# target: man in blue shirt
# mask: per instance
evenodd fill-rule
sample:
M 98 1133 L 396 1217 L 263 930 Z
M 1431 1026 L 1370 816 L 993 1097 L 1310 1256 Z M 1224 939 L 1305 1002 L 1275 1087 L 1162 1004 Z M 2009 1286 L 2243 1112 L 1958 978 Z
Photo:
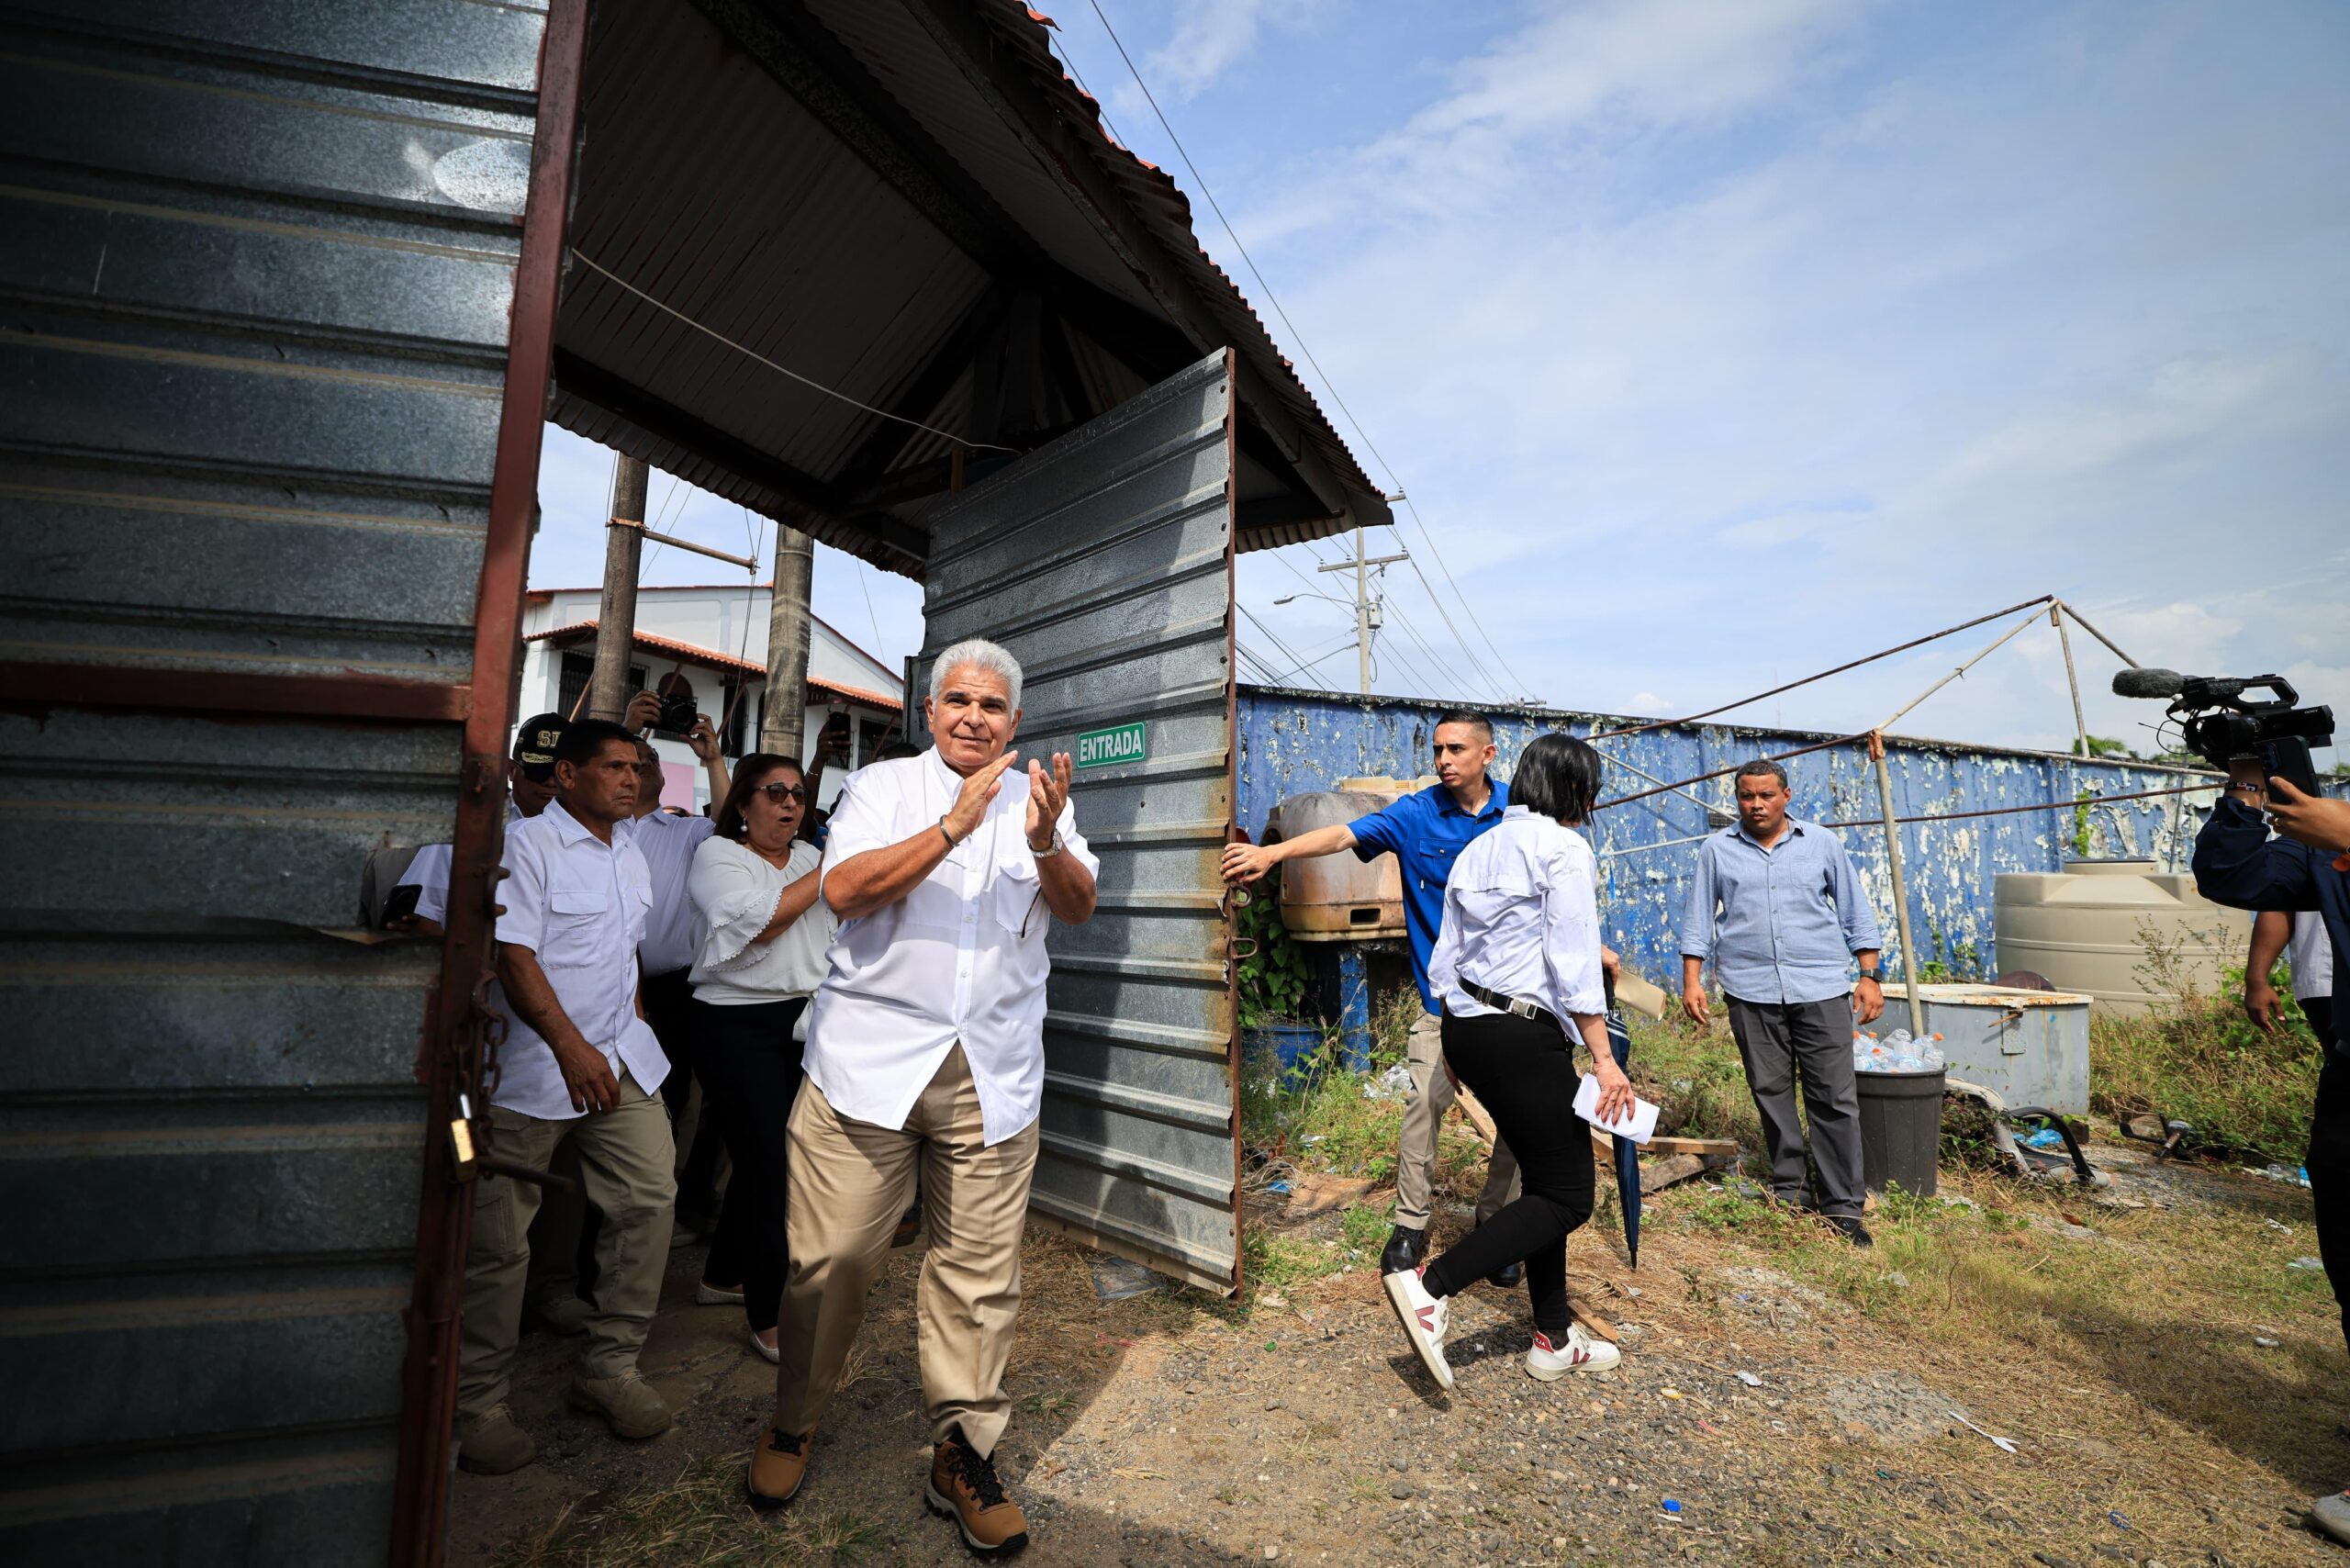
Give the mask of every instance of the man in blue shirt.
M 1253 883 L 1281 860 L 1314 857 L 1349 849 L 1365 862 L 1385 852 L 1398 857 L 1413 970 L 1427 1013 L 1412 1028 L 1406 1060 L 1411 1081 L 1397 1155 L 1394 1226 L 1382 1258 L 1382 1273 L 1413 1269 L 1424 1259 L 1438 1129 L 1456 1095 L 1442 1069 L 1438 1025 L 1443 1008 L 1427 983 L 1427 963 L 1441 923 L 1444 890 L 1454 860 L 1469 843 L 1500 823 L 1509 801 L 1506 783 L 1487 777 L 1495 751 L 1490 722 L 1472 712 L 1449 711 L 1439 717 L 1432 740 L 1437 785 L 1404 798 L 1377 813 L 1267 846 L 1230 845 L 1224 853 L 1223 874 L 1230 880 Z M 1474 1215 L 1480 1225 L 1519 1194 L 1516 1163 L 1497 1142 Z M 1518 1283 L 1523 1266 L 1513 1265 L 1492 1282 L 1507 1289 Z
M 1856 1246 L 1873 1244 L 1861 1220 L 1865 1196 L 1852 1043 L 1855 1028 L 1882 1015 L 1879 927 L 1841 842 L 1818 824 L 1788 817 L 1788 776 L 1777 762 L 1753 761 L 1740 767 L 1734 779 L 1740 822 L 1704 841 L 1681 927 L 1684 1012 L 1701 1026 L 1710 1022 L 1701 968 L 1712 960 L 1763 1128 L 1777 1197 L 1798 1207 L 1814 1207 Z M 1799 1077 L 1820 1190 L 1816 1205 L 1809 1194 L 1805 1135 L 1795 1103 Z M 1859 963 L 1858 981 L 1847 979 L 1850 959 Z

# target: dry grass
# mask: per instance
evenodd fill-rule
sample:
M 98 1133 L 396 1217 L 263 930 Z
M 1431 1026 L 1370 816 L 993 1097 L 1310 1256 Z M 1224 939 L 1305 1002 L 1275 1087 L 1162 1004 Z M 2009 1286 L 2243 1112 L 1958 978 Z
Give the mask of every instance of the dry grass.
M 743 1456 L 731 1454 L 691 1462 L 673 1481 L 644 1484 L 611 1496 L 591 1496 L 509 1558 L 509 1568 L 588 1568 L 623 1563 L 662 1564 L 666 1568 L 798 1568 L 801 1564 L 854 1562 L 877 1541 L 877 1527 L 852 1512 L 790 1509 L 770 1520 L 753 1514 L 743 1503 Z

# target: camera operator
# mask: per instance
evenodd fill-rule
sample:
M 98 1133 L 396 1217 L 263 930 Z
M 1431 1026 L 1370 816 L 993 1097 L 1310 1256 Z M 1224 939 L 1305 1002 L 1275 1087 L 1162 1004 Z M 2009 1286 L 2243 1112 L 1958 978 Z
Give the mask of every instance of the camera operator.
M 2315 913 L 2322 917 L 2333 947 L 2333 992 L 2344 995 L 2345 958 L 2350 958 L 2350 801 L 2310 796 L 2283 778 L 2269 776 L 2259 758 L 2231 760 L 2226 791 L 2195 844 L 2192 866 L 2200 892 L 2221 904 L 2261 912 Z M 2345 1037 L 2345 1012 L 2333 1009 L 2321 1037 L 2324 1052 L 2305 1163 L 2312 1194 L 2320 1255 L 2344 1316 L 2345 1338 L 2350 1339 L 2350 1037 Z M 2350 1488 L 2314 1502 L 2309 1521 L 2337 1540 L 2350 1543 Z

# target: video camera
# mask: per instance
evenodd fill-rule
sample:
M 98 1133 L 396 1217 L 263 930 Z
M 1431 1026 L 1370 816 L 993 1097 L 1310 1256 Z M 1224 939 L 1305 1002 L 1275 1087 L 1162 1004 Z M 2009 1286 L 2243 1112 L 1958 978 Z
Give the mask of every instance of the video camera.
M 2298 692 L 2285 678 L 2274 674 L 2247 678 L 2194 678 L 2165 669 L 2138 668 L 2119 672 L 2112 679 L 2113 694 L 2126 698 L 2171 699 L 2166 715 L 2179 722 L 2186 745 L 2223 773 L 2237 759 L 2258 757 L 2266 775 L 2286 778 L 2305 795 L 2320 794 L 2310 748 L 2332 745 L 2333 723 L 2330 706 L 2297 707 Z M 2267 690 L 2269 700 L 2246 700 L 2245 692 Z

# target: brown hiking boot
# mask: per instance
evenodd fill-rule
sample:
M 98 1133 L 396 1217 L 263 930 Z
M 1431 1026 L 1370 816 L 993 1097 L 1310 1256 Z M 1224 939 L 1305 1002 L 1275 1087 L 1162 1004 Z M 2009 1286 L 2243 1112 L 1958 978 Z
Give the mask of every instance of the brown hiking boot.
M 770 1425 L 764 1434 L 747 1466 L 745 1485 L 751 1506 L 764 1511 L 780 1508 L 791 1500 L 802 1484 L 810 1463 L 812 1432 L 793 1437 Z
M 1011 1556 L 1028 1544 L 1027 1521 L 1020 1506 L 1007 1496 L 990 1457 L 979 1454 L 965 1442 L 959 1427 L 936 1446 L 926 1488 L 926 1501 L 934 1511 L 953 1518 L 971 1551 L 994 1556 Z
M 650 1439 L 668 1429 L 674 1417 L 665 1401 L 636 1370 L 632 1369 L 618 1376 L 608 1378 L 575 1377 L 567 1392 L 569 1403 L 577 1409 L 603 1416 L 615 1436 L 632 1439 Z
M 509 1407 L 502 1402 L 492 1406 L 476 1420 L 466 1424 L 460 1432 L 458 1460 L 459 1468 L 472 1473 L 493 1475 L 508 1473 L 531 1463 L 536 1457 L 535 1440 L 515 1422 Z

